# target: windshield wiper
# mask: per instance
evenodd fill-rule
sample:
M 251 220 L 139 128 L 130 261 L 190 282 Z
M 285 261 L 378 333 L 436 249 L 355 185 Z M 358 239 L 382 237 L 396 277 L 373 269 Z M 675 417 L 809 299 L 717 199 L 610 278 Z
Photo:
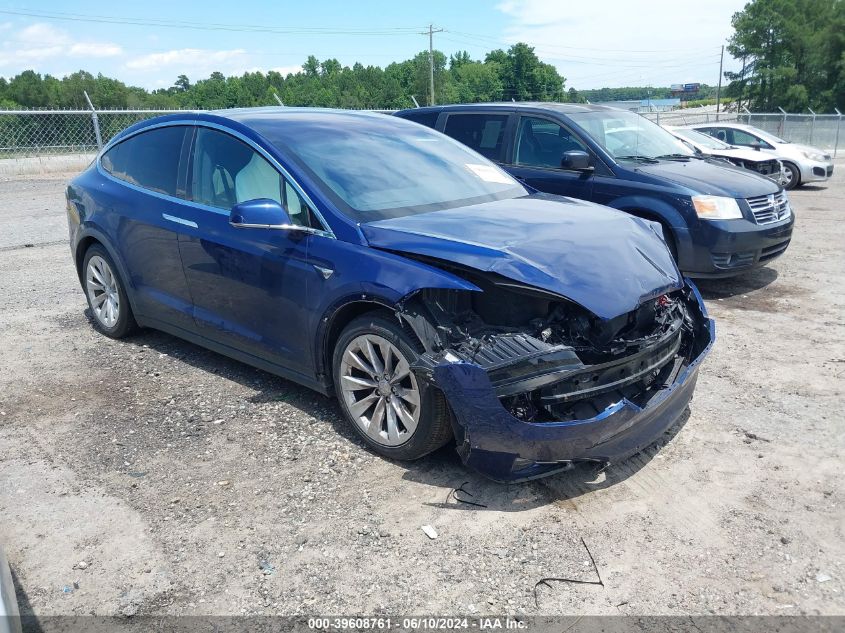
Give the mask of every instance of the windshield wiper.
M 685 162 L 691 160 L 692 156 L 684 154 L 675 153 L 671 154 L 660 155 L 655 157 L 656 159 L 675 160 L 680 160 Z
M 640 155 L 623 155 L 614 157 L 618 160 L 634 160 L 647 163 L 657 163 L 658 161 L 654 158 L 646 156 Z

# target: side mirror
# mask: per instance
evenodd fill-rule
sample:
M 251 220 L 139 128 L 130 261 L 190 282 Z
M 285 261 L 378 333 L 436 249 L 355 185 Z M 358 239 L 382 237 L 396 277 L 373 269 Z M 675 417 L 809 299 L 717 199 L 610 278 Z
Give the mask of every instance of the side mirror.
M 561 167 L 564 169 L 578 171 L 591 171 L 594 169 L 590 164 L 590 156 L 586 152 L 579 150 L 572 150 L 564 153 L 561 160 Z
M 754 141 L 749 144 L 749 148 L 750 147 L 756 151 L 761 151 L 762 147 L 762 144 L 758 141 Z
M 270 229 L 293 230 L 299 228 L 298 225 L 293 224 L 288 214 L 278 202 L 265 198 L 259 198 L 238 203 L 230 210 L 229 221 L 232 226 L 238 228 L 253 228 Z

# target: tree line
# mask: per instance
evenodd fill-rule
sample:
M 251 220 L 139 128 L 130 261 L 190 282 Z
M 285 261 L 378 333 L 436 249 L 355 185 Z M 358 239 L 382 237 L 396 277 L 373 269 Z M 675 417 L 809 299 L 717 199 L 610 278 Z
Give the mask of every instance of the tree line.
M 774 111 L 779 106 L 790 112 L 801 112 L 811 108 L 819 112 L 831 112 L 835 106 L 845 111 L 845 0 L 753 0 L 733 16 L 732 23 L 735 32 L 729 41 L 728 49 L 735 59 L 743 60 L 743 71 L 724 73 L 730 81 L 725 94 L 753 110 Z
M 194 83 L 181 74 L 170 88 L 148 91 L 140 87 L 128 86 L 119 80 L 81 70 L 62 78 L 27 70 L 9 79 L 0 78 L 0 108 L 86 108 L 85 91 L 98 109 L 131 108 L 169 109 L 174 108 L 210 109 L 277 104 L 276 95 L 287 105 L 349 108 L 400 109 L 414 106 L 412 95 L 421 106 L 430 102 L 430 68 L 428 51 L 422 51 L 411 59 L 390 64 L 384 68 L 357 63 L 352 66 L 344 66 L 336 59 L 319 60 L 313 55 L 308 57 L 299 72 L 283 75 L 276 71 L 248 73 L 227 77 L 218 71 Z M 565 90 L 565 80 L 553 65 L 542 62 L 528 44 L 518 43 L 505 50 L 493 50 L 482 60 L 474 60 L 465 50 L 448 56 L 437 50 L 433 54 L 436 103 L 514 100 L 563 101 L 577 97 L 577 93 Z

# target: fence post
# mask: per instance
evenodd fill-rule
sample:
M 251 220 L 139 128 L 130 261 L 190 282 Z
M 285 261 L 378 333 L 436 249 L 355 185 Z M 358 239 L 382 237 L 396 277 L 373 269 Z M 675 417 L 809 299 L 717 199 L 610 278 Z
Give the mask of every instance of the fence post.
M 837 157 L 839 140 L 839 136 L 842 117 L 842 113 L 836 108 L 834 108 L 838 116 L 837 122 L 837 126 L 836 130 L 834 152 L 834 158 Z
M 747 125 L 751 125 L 751 113 L 748 109 L 747 107 L 743 106 L 742 108 L 746 114 L 746 123 Z
M 784 137 L 785 133 L 785 129 L 786 119 L 787 113 L 778 105 L 778 109 L 782 114 L 781 125 L 777 136 Z
M 102 139 L 100 130 L 99 123 L 96 111 L 86 91 L 83 91 L 85 98 L 92 113 L 92 119 L 98 150 L 102 150 Z
M 813 145 L 814 132 L 816 117 L 816 113 L 812 109 L 808 107 L 808 111 L 809 110 L 813 117 L 811 121 L 811 127 L 809 139 L 809 145 Z

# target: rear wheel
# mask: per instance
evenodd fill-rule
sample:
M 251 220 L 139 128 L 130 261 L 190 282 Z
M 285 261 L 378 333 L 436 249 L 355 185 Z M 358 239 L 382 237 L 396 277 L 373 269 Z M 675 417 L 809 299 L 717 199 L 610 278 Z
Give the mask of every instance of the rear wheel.
M 112 260 L 107 251 L 98 244 L 94 244 L 86 252 L 83 264 L 83 281 L 88 302 L 97 330 L 112 338 L 121 338 L 131 333 L 137 326 L 122 281 Z
M 451 427 L 444 397 L 440 391 L 417 378 L 411 367 L 422 351 L 419 342 L 386 314 L 372 313 L 353 320 L 342 333 L 335 349 L 333 364 L 334 381 L 338 399 L 345 416 L 353 428 L 365 442 L 377 452 L 391 458 L 407 460 L 417 459 L 445 444 L 451 437 Z
M 791 190 L 800 185 L 800 172 L 795 164 L 788 162 L 783 162 L 783 170 L 787 181 L 784 185 L 784 189 Z

